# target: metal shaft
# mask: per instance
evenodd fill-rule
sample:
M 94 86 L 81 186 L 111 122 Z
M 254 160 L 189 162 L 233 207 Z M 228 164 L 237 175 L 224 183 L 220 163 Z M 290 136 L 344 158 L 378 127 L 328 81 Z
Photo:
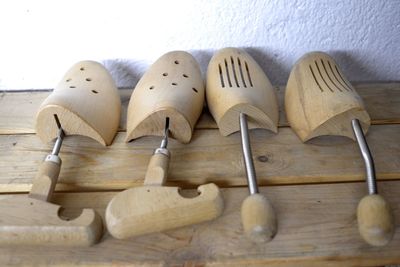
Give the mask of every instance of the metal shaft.
M 240 113 L 239 118 L 241 137 L 241 139 L 243 155 L 248 183 L 250 194 L 255 194 L 259 192 L 258 189 L 256 176 L 252 156 L 251 148 L 249 138 L 249 136 L 247 118 L 246 114 L 242 113 Z
M 62 145 L 63 139 L 65 135 L 60 122 L 57 115 L 55 113 L 54 116 L 58 128 L 58 132 L 56 141 L 55 143 L 51 154 L 54 155 L 58 155 Z
M 169 116 L 168 118 L 167 116 L 166 121 L 164 132 L 164 136 L 162 140 L 160 148 L 167 148 L 168 142 L 169 126 Z
M 169 117 L 167 117 L 166 120 L 165 126 L 163 140 L 162 138 L 161 144 L 159 148 L 155 149 L 154 154 L 160 154 L 160 153 L 165 155 L 169 157 L 170 155 L 169 151 L 167 148 L 168 143 L 169 125 Z
M 374 162 L 364 135 L 362 129 L 362 128 L 358 119 L 353 119 L 351 122 L 353 131 L 357 141 L 362 157 L 364 161 L 366 174 L 366 180 L 369 194 L 377 194 L 377 187 L 376 182 Z

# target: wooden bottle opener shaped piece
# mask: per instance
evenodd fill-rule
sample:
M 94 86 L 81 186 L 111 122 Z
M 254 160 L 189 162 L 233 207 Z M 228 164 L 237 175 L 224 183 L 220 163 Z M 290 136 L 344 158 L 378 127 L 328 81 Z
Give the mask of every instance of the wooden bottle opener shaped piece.
M 370 118 L 364 107 L 362 100 L 335 62 L 329 55 L 321 52 L 312 52 L 305 55 L 296 63 L 291 72 L 286 90 L 285 101 L 286 114 L 290 125 L 303 142 L 315 137 L 325 135 L 336 135 L 348 137 L 357 141 L 365 164 L 367 182 L 369 194 L 360 201 L 357 210 L 357 216 L 360 235 L 369 244 L 375 246 L 384 246 L 392 239 L 395 229 L 393 216 L 389 205 L 382 196 L 378 195 L 375 174 L 375 169 L 373 159 L 364 136 L 370 125 Z
M 259 194 L 251 151 L 248 128 L 264 128 L 276 132 L 279 114 L 276 94 L 271 84 L 261 68 L 253 58 L 243 50 L 232 48 L 226 48 L 219 51 L 211 58 L 207 72 L 206 96 L 209 109 L 217 123 L 221 134 L 225 136 L 240 130 L 241 134 L 243 153 L 250 194 L 243 202 L 241 210 L 243 228 L 246 234 L 255 242 L 266 242 L 271 240 L 277 232 L 277 225 L 275 212 L 269 200 L 264 195 Z
M 43 142 L 47 143 L 54 139 L 57 135 L 58 129 L 54 123 L 48 123 L 53 121 L 53 114 L 57 114 L 62 124 L 63 129 L 67 135 L 80 135 L 89 137 L 104 145 L 110 145 L 118 129 L 121 110 L 121 100 L 116 86 L 111 76 L 105 68 L 99 63 L 92 61 L 82 61 L 71 67 L 54 90 L 42 104 L 37 115 L 36 122 L 36 132 Z
M 182 51 L 174 51 L 166 54 L 159 58 L 144 75 L 140 80 L 134 90 L 131 97 L 128 108 L 127 133 L 126 142 L 147 135 L 155 135 L 162 136 L 166 117 L 169 117 L 171 122 L 170 131 L 172 137 L 183 143 L 187 143 L 190 141 L 194 127 L 202 111 L 204 102 L 204 86 L 199 66 L 193 56 L 186 52 Z
M 47 142 L 57 137 L 52 153 L 48 155 L 40 166 L 38 174 L 33 182 L 32 188 L 28 196 L 12 196 L 0 201 L 0 244 L 24 245 L 88 246 L 97 242 L 100 238 L 103 230 L 102 219 L 93 209 L 83 209 L 81 214 L 74 219 L 63 218 L 61 212 L 63 207 L 49 202 L 56 185 L 61 166 L 61 160 L 58 155 L 65 133 L 84 135 L 92 138 L 103 144 L 110 144 L 114 137 L 118 126 L 120 113 L 120 102 L 117 90 L 108 72 L 98 62 L 84 61 L 75 65 L 70 69 L 56 88 L 42 104 L 37 115 L 36 130 L 41 139 Z
M 187 198 L 180 196 L 178 187 L 168 187 L 164 186 L 167 177 L 169 160 L 170 155 L 166 147 L 169 133 L 181 142 L 185 143 L 190 141 L 195 124 L 202 111 L 204 100 L 204 89 L 198 64 L 190 54 L 180 51 L 174 51 L 166 54 L 156 61 L 139 82 L 131 97 L 128 110 L 128 122 L 127 141 L 145 135 L 160 135 L 164 136 L 161 147 L 156 149 L 150 161 L 145 178 L 144 186 L 128 189 L 116 195 L 109 203 L 106 210 L 106 221 L 108 231 L 115 237 L 121 239 L 162 231 L 211 220 L 219 216 L 223 210 L 223 201 L 221 193 L 218 187 L 212 183 L 198 186 L 199 195 L 193 198 Z

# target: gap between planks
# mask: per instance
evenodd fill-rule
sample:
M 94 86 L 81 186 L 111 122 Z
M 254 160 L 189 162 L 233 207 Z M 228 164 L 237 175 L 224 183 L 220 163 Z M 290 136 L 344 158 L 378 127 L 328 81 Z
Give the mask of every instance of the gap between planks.
M 280 185 L 364 181 L 364 165 L 356 143 L 347 138 L 322 137 L 303 144 L 290 128 L 281 128 L 279 135 L 263 130 L 254 130 L 250 132 L 254 160 L 259 185 Z M 105 147 L 86 137 L 74 136 L 66 138 L 60 154 L 63 161 L 60 177 L 57 186 L 57 191 L 80 191 L 121 190 L 129 187 L 142 185 L 149 159 L 153 151 L 160 144 L 160 137 L 144 137 L 129 143 L 124 142 L 124 135 L 119 133 L 111 147 Z M 171 160 L 167 184 L 187 188 L 194 188 L 202 184 L 213 182 L 222 187 L 247 186 L 243 163 L 239 132 L 227 137 L 222 137 L 217 130 L 196 130 L 191 143 L 184 145 L 174 140 L 170 141 Z M 25 192 L 30 190 L 31 183 L 36 174 L 39 165 L 52 146 L 45 147 L 34 135 L 7 135 L 0 137 L 0 192 Z M 400 144 L 397 139 L 400 134 L 400 125 L 373 125 L 367 137 L 370 148 L 374 156 L 378 180 L 393 180 L 400 179 Z

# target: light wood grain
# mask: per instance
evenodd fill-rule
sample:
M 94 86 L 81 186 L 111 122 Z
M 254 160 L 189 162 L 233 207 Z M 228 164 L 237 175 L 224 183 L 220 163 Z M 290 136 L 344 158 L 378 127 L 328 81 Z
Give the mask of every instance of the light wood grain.
M 253 130 L 250 134 L 255 165 L 259 184 L 266 185 L 356 181 L 364 181 L 364 166 L 356 143 L 347 138 L 322 137 L 307 144 L 303 144 L 290 128 L 282 128 L 277 135 L 262 129 Z M 142 185 L 148 163 L 154 148 L 159 145 L 159 137 L 145 137 L 128 144 L 124 142 L 125 134 L 119 133 L 111 147 L 104 147 L 88 138 L 82 137 L 66 137 L 60 155 L 63 160 L 63 164 L 56 190 L 93 190 L 124 189 L 134 186 Z M 239 132 L 224 138 L 217 130 L 196 130 L 191 144 L 181 144 L 174 140 L 170 140 L 169 147 L 173 156 L 170 162 L 170 169 L 166 185 L 195 188 L 199 185 L 212 182 L 220 186 L 246 186 Z M 44 146 L 35 135 L 0 135 L 0 192 L 29 191 L 32 179 L 36 174 L 38 164 L 42 161 L 44 156 L 51 148 Z M 374 156 L 378 180 L 400 179 L 400 125 L 372 125 L 366 139 Z
M 156 151 L 154 155 L 150 159 L 143 186 L 128 189 L 115 195 L 111 200 L 107 206 L 105 217 L 108 231 L 116 238 L 120 239 L 124 239 L 149 233 L 160 232 L 184 226 L 211 220 L 219 216 L 223 210 L 223 200 L 219 188 L 214 184 L 208 184 L 199 186 L 198 191 L 198 196 L 191 198 L 183 197 L 179 192 L 181 188 L 164 186 L 168 172 L 168 165 L 170 157 L 165 154 L 169 151 L 164 148 L 164 152 Z
M 239 114 L 243 113 L 247 115 L 249 129 L 258 128 L 262 128 L 277 132 L 278 118 L 279 113 L 276 94 L 268 78 L 261 68 L 253 58 L 243 50 L 235 48 L 225 48 L 216 52 L 210 61 L 207 71 L 206 88 L 207 105 L 217 124 L 222 135 L 226 136 L 234 132 L 239 131 Z
M 59 176 L 61 166 L 61 162 L 45 161 L 40 165 L 37 175 L 33 181 L 33 184 L 29 194 L 29 197 L 44 201 L 49 201 L 53 193 Z
M 277 230 L 277 220 L 275 212 L 269 200 L 262 194 L 256 193 L 257 194 L 252 194 L 245 198 L 242 203 L 241 210 L 241 217 L 244 233 L 252 240 L 256 242 L 267 242 L 271 240 L 276 234 Z
M 362 100 L 353 87 L 345 77 L 335 62 L 332 57 L 322 52 L 312 52 L 306 54 L 296 62 L 290 74 L 285 94 L 285 109 L 288 120 L 292 128 L 301 139 L 305 142 L 315 137 L 325 135 L 336 135 L 345 136 L 355 140 L 351 125 L 351 119 L 358 119 L 365 133 L 370 125 L 370 118 L 365 108 Z
M 0 201 L 0 245 L 7 246 L 19 245 L 17 246 L 30 245 L 57 246 L 89 246 L 99 241 L 103 230 L 102 221 L 99 215 L 92 209 L 84 209 L 73 219 L 67 220 L 60 215 L 61 206 L 44 201 L 31 198 L 26 195 L 6 195 Z
M 11 134 L 34 133 L 34 123 L 35 119 L 33 115 L 38 111 L 40 105 L 50 93 L 49 91 L 25 91 L 21 92 L 0 92 L 0 134 Z M 400 122 L 400 87 L 400 83 L 379 83 L 375 84 L 353 84 L 355 88 L 363 100 L 365 104 L 366 109 L 370 115 L 372 124 L 387 124 Z M 127 108 L 132 91 L 131 89 L 119 89 L 122 104 L 121 109 L 121 117 L 119 127 L 119 131 L 126 131 L 126 120 Z M 195 127 L 198 129 L 216 129 L 217 126 L 208 110 L 204 109 L 203 113 Z M 285 91 L 284 86 L 275 87 L 277 92 L 280 116 L 279 126 L 288 126 L 284 110 L 283 100 Z
M 169 132 L 172 138 L 175 138 L 181 142 L 186 143 L 190 141 L 196 123 L 203 109 L 205 95 L 204 86 L 199 65 L 191 54 L 183 51 L 172 51 L 160 57 L 149 69 L 140 80 L 134 90 L 131 97 L 128 108 L 127 125 L 127 134 L 126 141 L 149 135 L 156 135 L 160 136 L 164 135 L 165 120 L 168 116 L 170 120 Z
M 263 266 L 379 266 L 400 263 L 399 249 L 400 245 L 400 194 L 399 196 L 400 185 L 399 181 L 381 182 L 380 188 L 382 194 L 392 206 L 395 217 L 396 233 L 391 242 L 386 247 L 373 247 L 364 242 L 358 232 L 355 210 L 359 201 L 365 193 L 366 189 L 364 183 L 356 183 L 275 187 L 261 188 L 261 193 L 269 197 L 277 213 L 280 231 L 270 243 L 254 243 L 243 237 L 240 216 L 240 205 L 248 193 L 246 188 L 224 189 L 223 194 L 226 204 L 223 215 L 214 221 L 186 227 L 162 233 L 157 233 L 123 241 L 112 238 L 108 233 L 104 236 L 101 243 L 89 248 L 73 248 L 63 249 L 56 247 L 47 248 L 37 247 L 26 247 L 20 248 L 0 247 L 0 265 L 23 264 L 34 264 L 42 266 L 57 264 L 104 266 L 111 264 L 119 266 Z M 103 215 L 105 206 L 115 193 L 81 193 L 55 194 L 55 202 L 66 207 L 65 216 L 72 216 L 83 207 L 94 208 Z
M 366 242 L 374 246 L 384 246 L 389 243 L 392 238 L 394 234 L 395 229 L 394 224 L 394 220 L 390 206 L 386 200 L 382 196 L 377 194 L 369 195 L 362 198 L 357 208 L 357 217 L 359 228 L 360 235 L 363 237 Z
M 108 231 L 115 237 L 119 239 L 125 239 L 131 237 L 135 237 L 149 233 L 160 232 L 215 219 L 220 216 L 223 210 L 223 201 L 221 193 L 218 187 L 214 184 L 201 185 L 198 189 L 199 195 L 192 198 L 183 197 L 179 193 L 180 189 L 176 187 L 160 186 L 140 186 L 126 190 L 115 195 L 108 204 L 105 217 Z
M 46 143 L 57 137 L 58 128 L 53 116 L 56 114 L 66 135 L 81 135 L 90 137 L 104 145 L 110 145 L 117 131 L 120 119 L 121 107 L 121 101 L 115 84 L 111 76 L 105 68 L 99 63 L 92 61 L 81 61 L 72 66 L 63 77 L 55 89 L 44 101 L 37 112 L 35 129 L 39 137 Z

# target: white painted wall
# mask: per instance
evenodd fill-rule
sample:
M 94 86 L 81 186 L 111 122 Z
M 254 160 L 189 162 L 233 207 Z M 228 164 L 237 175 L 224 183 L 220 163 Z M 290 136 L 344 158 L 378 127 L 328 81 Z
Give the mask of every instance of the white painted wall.
M 244 47 L 261 65 L 274 84 L 285 84 L 292 65 L 304 53 L 314 50 L 326 51 L 333 55 L 350 79 L 354 81 L 400 80 L 400 1 L 369 0 L 359 1 L 300 0 L 242 1 L 236 0 L 136 1 L 115 0 L 111 1 L 88 0 L 28 1 L 0 1 L 0 89 L 34 89 L 53 88 L 69 67 L 78 60 L 90 59 L 103 62 L 111 72 L 120 87 L 132 87 L 150 64 L 164 53 L 173 50 L 188 50 L 198 59 L 204 72 L 214 50 L 227 46 Z

